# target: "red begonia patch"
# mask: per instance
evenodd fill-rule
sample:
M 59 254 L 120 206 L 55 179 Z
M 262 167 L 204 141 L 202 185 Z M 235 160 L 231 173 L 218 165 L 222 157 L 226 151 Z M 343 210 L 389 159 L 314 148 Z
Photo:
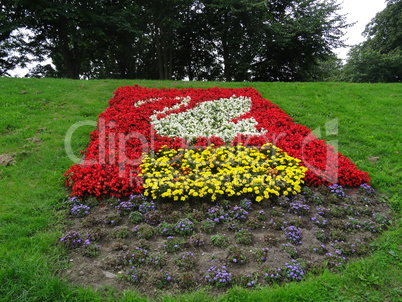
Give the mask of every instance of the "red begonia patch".
M 201 147 L 213 144 L 217 146 L 225 145 L 224 140 L 217 135 L 210 137 L 199 137 L 192 144 L 187 138 L 162 136 L 158 134 L 151 123 L 151 117 L 157 113 L 156 119 L 162 119 L 172 114 L 176 114 L 190 110 L 205 102 L 226 98 L 243 96 L 251 99 L 251 109 L 242 115 L 231 120 L 235 123 L 252 117 L 258 123 L 255 127 L 259 135 L 250 135 L 238 134 L 229 144 L 242 144 L 246 146 L 260 146 L 268 142 L 272 143 L 286 152 L 291 156 L 300 159 L 308 169 L 304 180 L 308 186 L 326 185 L 337 183 L 343 186 L 358 186 L 364 183 L 369 183 L 370 179 L 367 172 L 360 171 L 350 160 L 319 139 L 306 127 L 296 123 L 278 106 L 265 99 L 253 88 L 234 89 L 230 88 L 188 89 L 153 89 L 135 86 L 128 86 L 117 89 L 106 110 L 99 117 L 97 129 L 91 133 L 91 141 L 85 153 L 83 163 L 72 165 L 65 174 L 67 186 L 71 188 L 72 195 L 80 197 L 94 196 L 99 198 L 110 196 L 120 197 L 142 192 L 142 188 L 139 167 L 144 152 L 157 151 L 163 146 L 174 149 L 184 149 L 193 146 Z M 188 102 L 181 106 L 182 98 L 188 98 Z

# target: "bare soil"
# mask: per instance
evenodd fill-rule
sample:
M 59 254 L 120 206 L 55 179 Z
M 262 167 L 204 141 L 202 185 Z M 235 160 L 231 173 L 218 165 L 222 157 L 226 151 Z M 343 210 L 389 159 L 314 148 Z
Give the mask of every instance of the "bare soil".
M 64 238 L 73 232 L 79 233 L 83 240 L 88 239 L 93 250 L 88 250 L 85 244 L 73 248 L 66 240 L 62 241 L 69 250 L 69 266 L 63 273 L 66 278 L 76 284 L 95 288 L 111 286 L 119 290 L 134 289 L 147 296 L 155 296 L 162 291 L 176 293 L 207 287 L 215 293 L 219 293 L 236 284 L 244 287 L 264 286 L 273 282 L 267 275 L 277 271 L 293 261 L 303 266 L 304 276 L 309 273 L 318 274 L 324 269 L 339 270 L 349 259 L 365 255 L 370 252 L 370 242 L 389 225 L 391 211 L 377 193 L 369 194 L 358 188 L 343 189 L 347 197 L 339 198 L 333 195 L 327 187 L 311 188 L 291 199 L 280 198 L 251 204 L 251 208 L 247 209 L 246 204 L 240 200 L 235 201 L 181 203 L 155 202 L 156 206 L 155 219 L 148 219 L 148 223 L 133 221 L 133 212 L 138 212 L 139 208 L 138 202 L 130 211 L 122 211 L 116 207 L 122 200 L 113 199 L 100 201 L 90 199 L 83 203 L 90 207 L 89 214 L 81 217 L 72 214 L 71 209 L 73 205 L 70 198 L 66 203 L 66 228 Z M 178 250 L 173 252 L 164 246 L 169 239 L 163 232 L 160 223 L 164 222 L 175 226 L 181 218 L 188 218 L 193 224 L 193 231 L 186 235 L 174 234 L 169 236 L 182 241 Z M 207 282 L 205 273 L 213 266 L 219 268 L 223 266 L 232 274 L 231 281 L 227 286 L 217 286 Z M 223 208 L 224 217 L 209 231 L 203 228 L 206 218 L 215 219 L 212 209 Z M 242 230 L 248 230 L 251 234 L 252 242 L 247 244 L 236 242 L 236 235 Z M 301 242 L 292 242 L 287 235 L 289 226 L 295 226 L 301 233 Z M 215 246 L 211 237 L 218 234 L 227 237 L 229 246 Z M 241 206 L 247 211 L 246 220 L 229 218 L 236 211 L 235 206 Z M 274 281 L 279 283 L 297 281 L 283 273 Z M 177 263 L 182 253 L 192 253 L 189 263 Z M 144 232 L 134 230 L 142 229 L 154 232 L 150 238 L 144 238 Z M 152 261 L 152 256 L 161 257 L 159 266 Z M 268 248 L 266 258 L 262 259 L 260 250 Z M 241 254 L 233 255 L 233 249 L 241 250 Z M 138 281 L 133 276 L 133 266 L 137 272 Z M 195 237 L 205 243 L 196 244 Z

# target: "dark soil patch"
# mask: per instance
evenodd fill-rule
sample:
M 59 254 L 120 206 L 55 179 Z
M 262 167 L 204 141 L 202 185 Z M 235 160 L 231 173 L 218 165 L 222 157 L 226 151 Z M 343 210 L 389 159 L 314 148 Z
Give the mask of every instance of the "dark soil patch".
M 14 157 L 12 155 L 8 154 L 0 154 L 0 166 L 9 166 L 14 164 Z
M 258 203 L 249 203 L 245 200 L 210 203 L 202 202 L 188 203 L 144 202 L 143 196 L 134 196 L 122 204 L 122 200 L 113 199 L 100 202 L 92 199 L 82 202 L 73 198 L 68 198 L 68 224 L 62 242 L 71 250 L 69 254 L 71 266 L 65 271 L 66 277 L 74 283 L 93 287 L 112 286 L 119 290 L 135 289 L 148 296 L 156 296 L 161 290 L 176 293 L 212 285 L 215 292 L 221 292 L 235 284 L 247 287 L 282 282 L 299 281 L 309 272 L 318 273 L 325 268 L 336 270 L 342 267 L 348 259 L 368 254 L 370 242 L 389 225 L 391 211 L 385 203 L 381 202 L 378 194 L 364 188 L 344 189 L 345 197 L 337 197 L 326 187 L 311 189 L 305 187 L 303 193 L 291 198 L 283 197 Z M 220 274 L 216 281 L 208 282 L 208 269 L 210 277 Z

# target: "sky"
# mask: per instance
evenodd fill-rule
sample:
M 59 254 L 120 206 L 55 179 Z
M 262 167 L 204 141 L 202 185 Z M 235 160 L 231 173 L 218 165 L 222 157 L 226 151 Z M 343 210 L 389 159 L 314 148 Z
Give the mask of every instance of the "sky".
M 347 14 L 347 23 L 357 22 L 354 26 L 347 29 L 345 37 L 347 39 L 346 43 L 350 45 L 355 45 L 362 42 L 366 39 L 361 35 L 364 30 L 366 26 L 375 16 L 379 12 L 383 10 L 386 6 L 385 0 L 338 0 L 338 3 L 341 4 L 342 8 L 339 12 L 342 14 Z M 347 53 L 350 48 L 335 49 L 335 53 L 342 59 L 347 59 Z
M 342 8 L 338 13 L 347 15 L 347 23 L 352 23 L 356 22 L 356 24 L 351 27 L 347 29 L 345 37 L 347 45 L 355 45 L 364 41 L 366 39 L 361 35 L 364 30 L 366 25 L 374 18 L 377 13 L 383 10 L 386 6 L 385 0 L 338 0 L 338 3 L 341 4 Z M 340 59 L 346 60 L 348 51 L 351 47 L 345 47 L 347 48 L 335 49 L 334 51 Z M 16 69 L 16 70 L 9 73 L 13 76 L 24 76 L 27 70 Z M 35 63 L 33 66 L 37 65 Z

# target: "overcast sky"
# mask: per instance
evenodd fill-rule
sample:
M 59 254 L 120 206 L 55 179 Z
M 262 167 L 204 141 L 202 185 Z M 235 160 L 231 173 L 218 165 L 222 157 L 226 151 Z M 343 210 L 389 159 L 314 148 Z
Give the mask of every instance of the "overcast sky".
M 350 45 L 355 45 L 365 40 L 365 38 L 361 35 L 364 30 L 366 25 L 374 18 L 377 13 L 383 10 L 386 6 L 385 0 L 337 0 L 342 6 L 341 14 L 347 14 L 347 22 L 350 23 L 357 22 L 355 25 L 347 30 L 345 38 L 349 39 L 345 42 Z M 334 50 L 341 59 L 346 59 L 349 48 L 340 49 Z

